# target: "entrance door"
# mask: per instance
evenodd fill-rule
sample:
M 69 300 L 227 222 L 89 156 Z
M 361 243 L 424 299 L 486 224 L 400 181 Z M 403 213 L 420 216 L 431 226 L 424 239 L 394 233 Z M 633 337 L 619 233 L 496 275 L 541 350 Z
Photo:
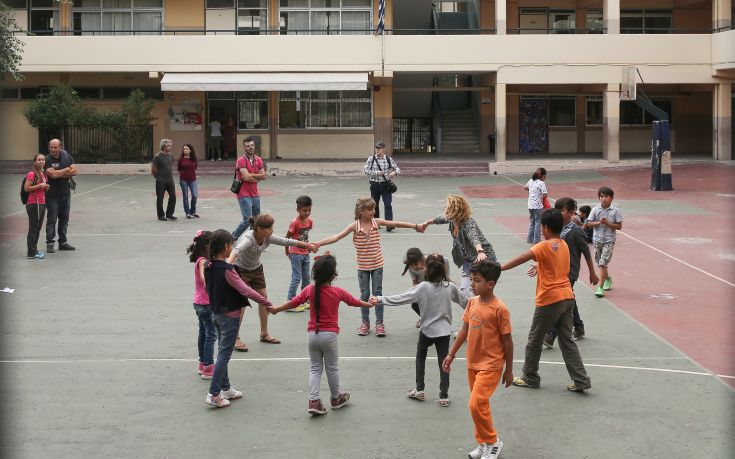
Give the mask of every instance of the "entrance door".
M 519 145 L 520 149 L 520 153 L 548 153 L 549 149 L 549 135 L 548 100 L 544 98 L 530 98 L 522 97 L 520 103 L 520 118 L 519 122 L 520 126 L 520 140 Z

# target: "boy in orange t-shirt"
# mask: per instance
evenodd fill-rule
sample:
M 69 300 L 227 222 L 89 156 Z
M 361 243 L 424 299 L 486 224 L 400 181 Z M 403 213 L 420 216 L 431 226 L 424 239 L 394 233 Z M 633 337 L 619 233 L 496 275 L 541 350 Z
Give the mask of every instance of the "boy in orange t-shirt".
M 591 384 L 585 369 L 577 346 L 572 337 L 574 296 L 568 276 L 570 261 L 568 245 L 560 237 L 564 218 L 558 209 L 548 209 L 541 215 L 541 229 L 545 240 L 535 245 L 529 250 L 503 265 L 502 270 L 512 269 L 530 260 L 535 260 L 537 264 L 536 306 L 528 338 L 523 369 L 523 376 L 514 378 L 513 384 L 522 387 L 539 388 L 540 378 L 538 372 L 543 340 L 549 330 L 556 329 L 563 359 L 573 383 L 566 388 L 571 391 L 581 392 L 590 388 Z
M 470 392 L 469 408 L 475 427 L 475 437 L 479 446 L 469 453 L 471 459 L 496 459 L 504 445 L 498 437 L 493 425 L 489 401 L 502 377 L 505 387 L 509 387 L 513 380 L 512 366 L 513 356 L 513 346 L 509 311 L 501 300 L 494 295 L 494 289 L 501 272 L 500 266 L 497 262 L 485 260 L 473 265 L 470 269 L 472 291 L 477 295 L 468 301 L 463 317 L 463 326 L 442 365 L 445 372 L 449 372 L 456 353 L 467 339 L 466 359 Z

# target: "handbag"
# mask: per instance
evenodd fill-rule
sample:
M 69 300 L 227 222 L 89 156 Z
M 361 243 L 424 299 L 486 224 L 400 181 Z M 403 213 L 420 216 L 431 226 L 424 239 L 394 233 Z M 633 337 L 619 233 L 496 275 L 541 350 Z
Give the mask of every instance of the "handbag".
M 552 207 L 551 206 L 548 197 L 543 197 L 542 204 L 544 209 L 548 209 Z
M 391 180 L 387 178 L 386 179 L 384 174 L 384 182 L 381 182 L 382 186 L 390 193 L 395 193 L 398 189 L 397 185 Z M 373 163 L 377 164 L 379 171 L 383 172 L 380 166 L 379 162 L 376 161 L 376 157 L 377 156 L 373 155 Z M 391 159 L 388 157 L 386 157 L 387 160 L 390 166 Z
M 230 189 L 231 192 L 235 194 L 239 194 L 242 185 L 242 181 L 237 178 L 237 170 L 236 170 L 233 177 L 232 183 Z

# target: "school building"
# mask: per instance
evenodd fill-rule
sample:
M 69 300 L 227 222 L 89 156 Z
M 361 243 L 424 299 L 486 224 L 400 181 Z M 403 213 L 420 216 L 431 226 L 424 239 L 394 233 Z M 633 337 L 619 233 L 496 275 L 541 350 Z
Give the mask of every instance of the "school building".
M 192 143 L 200 153 L 207 148 L 210 121 L 231 119 L 236 124 L 238 151 L 245 136 L 257 136 L 263 158 L 362 158 L 371 153 L 375 140 L 382 140 L 396 153 L 433 151 L 442 156 L 476 154 L 498 162 L 538 154 L 574 154 L 617 161 L 626 154 L 649 152 L 652 116 L 634 102 L 620 99 L 625 69 L 634 66 L 639 79 L 637 88 L 670 116 L 673 153 L 732 160 L 733 86 L 735 79 L 735 12 L 731 0 L 73 0 L 2 0 L 13 9 L 24 47 L 21 80 L 0 79 L 0 146 L 3 159 L 27 159 L 39 149 L 39 134 L 22 116 L 25 105 L 53 84 L 65 83 L 75 88 L 86 104 L 101 110 L 119 107 L 133 88 L 141 88 L 155 103 L 154 139 L 173 138 L 176 144 Z

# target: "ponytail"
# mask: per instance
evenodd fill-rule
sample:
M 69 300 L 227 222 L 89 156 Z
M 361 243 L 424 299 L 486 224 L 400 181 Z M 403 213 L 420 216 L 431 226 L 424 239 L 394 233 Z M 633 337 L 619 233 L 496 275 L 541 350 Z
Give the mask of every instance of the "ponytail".
M 326 254 L 319 257 L 314 263 L 312 271 L 312 277 L 314 280 L 314 302 L 313 306 L 315 311 L 315 319 L 316 325 L 315 334 L 319 332 L 320 299 L 320 295 L 322 286 L 327 285 L 333 280 L 337 273 L 336 268 L 336 260 L 334 256 Z

